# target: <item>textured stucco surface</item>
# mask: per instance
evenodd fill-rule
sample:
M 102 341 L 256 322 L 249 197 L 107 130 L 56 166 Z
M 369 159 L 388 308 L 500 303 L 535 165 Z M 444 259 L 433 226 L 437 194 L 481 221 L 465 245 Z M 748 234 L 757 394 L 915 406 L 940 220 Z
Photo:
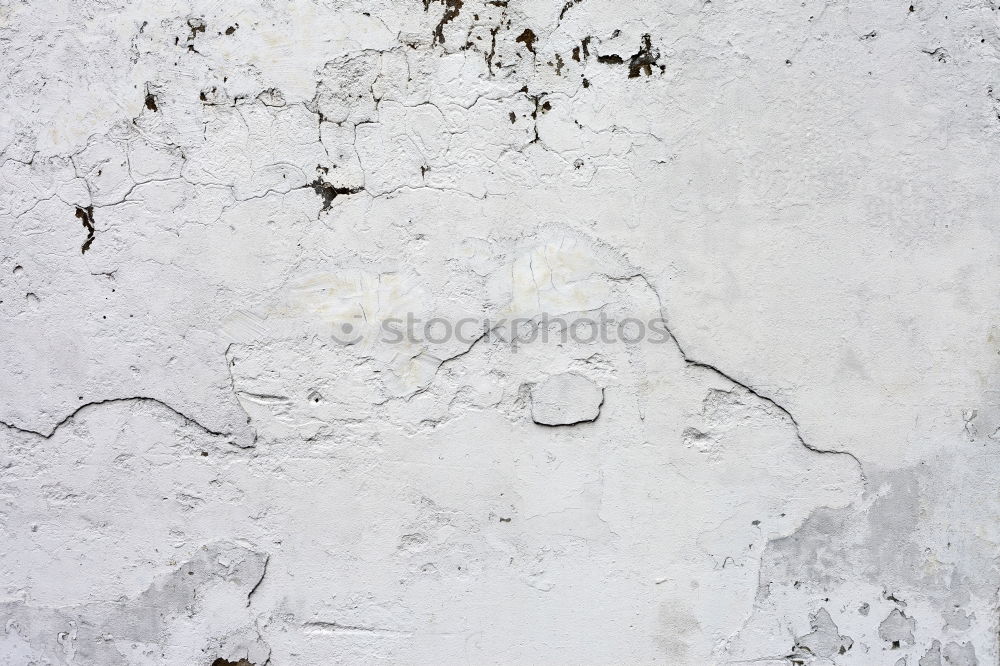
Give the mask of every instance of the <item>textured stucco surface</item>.
M 963 665 L 1000 663 L 1000 209 L 1000 13 L 992 0 L 955 2 L 546 0 L 222 1 L 0 0 L 0 664 L 252 665 L 561 663 Z M 463 338 L 384 340 L 379 323 L 409 317 L 444 322 L 522 319 L 557 333 L 549 318 L 665 321 L 642 338 L 521 340 L 514 325 Z

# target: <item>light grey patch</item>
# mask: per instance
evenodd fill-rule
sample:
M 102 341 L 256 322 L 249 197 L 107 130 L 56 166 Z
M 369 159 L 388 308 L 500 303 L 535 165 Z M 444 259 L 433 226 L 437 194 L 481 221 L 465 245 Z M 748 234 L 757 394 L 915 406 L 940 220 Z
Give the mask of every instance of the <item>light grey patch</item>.
M 770 541 L 762 563 L 760 595 L 761 599 L 769 597 L 771 585 L 793 584 L 803 580 L 825 588 L 840 582 L 839 567 L 830 565 L 848 560 L 850 552 L 845 548 L 851 541 L 843 536 L 849 534 L 852 527 L 849 523 L 850 510 L 820 508 L 811 515 L 794 534 Z
M 893 649 L 899 648 L 903 645 L 912 645 L 914 642 L 913 632 L 916 626 L 916 620 L 906 616 L 903 612 L 898 609 L 894 609 L 879 625 L 879 634 L 880 638 L 890 644 Z
M 531 408 L 532 418 L 535 423 L 552 426 L 565 425 L 594 421 L 598 418 L 604 398 L 604 390 L 585 377 L 576 373 L 563 373 L 549 378 L 531 389 Z
M 927 594 L 933 591 L 943 596 L 955 594 L 952 588 L 962 577 L 929 576 L 924 566 L 924 548 L 914 541 L 914 527 L 928 522 L 921 514 L 920 498 L 938 492 L 937 481 L 921 470 L 906 469 L 889 471 L 872 469 L 868 473 L 870 488 L 883 488 L 865 512 L 858 512 L 856 508 L 833 509 L 821 508 L 814 512 L 795 533 L 770 542 L 762 560 L 761 593 L 766 598 L 769 586 L 806 582 L 817 590 L 826 590 L 859 577 L 882 587 L 884 599 L 903 609 L 907 608 L 904 592 L 917 580 Z M 986 589 L 995 589 L 992 578 L 977 584 Z M 983 561 L 976 571 L 990 572 L 989 562 Z
M 969 467 L 967 458 L 942 458 L 934 463 L 896 470 L 867 468 L 869 504 L 843 509 L 818 509 L 791 535 L 769 541 L 761 559 L 760 582 L 756 604 L 765 609 L 770 603 L 780 608 L 789 594 L 797 598 L 824 598 L 850 591 L 846 599 L 856 595 L 858 582 L 881 590 L 881 597 L 863 596 L 874 600 L 855 606 L 859 617 L 878 616 L 861 632 L 849 631 L 858 643 L 851 653 L 857 656 L 862 642 L 875 650 L 886 650 L 885 664 L 906 652 L 911 666 L 924 654 L 924 666 L 944 665 L 945 644 L 952 640 L 953 661 L 975 656 L 989 662 L 979 641 L 964 647 L 962 643 L 992 630 L 980 601 L 994 595 L 999 586 L 994 559 L 980 548 L 980 537 L 946 529 L 952 516 L 976 505 L 987 506 L 993 500 L 981 491 L 985 484 L 961 482 Z M 938 646 L 916 632 L 917 619 L 925 628 L 946 631 Z M 929 497 L 940 498 L 944 508 L 931 508 Z M 938 569 L 926 567 L 934 558 L 945 564 Z M 924 618 L 925 607 L 931 614 Z
M 224 608 L 231 608 L 235 614 L 233 629 L 221 637 L 206 636 L 199 652 L 207 664 L 218 658 L 236 660 L 248 658 L 264 664 L 271 653 L 253 626 L 251 617 L 244 612 L 247 596 L 261 581 L 267 556 L 229 543 L 205 545 L 193 558 L 157 580 L 137 597 L 58 608 L 33 607 L 20 601 L 0 604 L 0 625 L 4 630 L 0 643 L 6 654 L 31 654 L 24 663 L 70 663 L 80 666 L 111 666 L 135 663 L 136 654 L 143 654 L 144 663 L 160 663 L 167 656 L 166 647 L 184 641 L 174 640 L 174 631 L 187 632 L 186 625 L 204 614 L 216 615 Z M 128 654 L 121 652 L 123 644 L 131 647 Z
M 942 666 L 941 657 L 941 645 L 938 640 L 934 640 L 931 645 L 931 646 L 920 659 L 917 666 Z
M 950 666 L 978 666 L 978 660 L 976 656 L 974 646 L 969 642 L 960 643 L 950 642 L 945 647 L 943 653 L 944 663 Z
M 972 625 L 972 621 L 975 616 L 967 613 L 960 607 L 955 606 L 945 609 L 942 613 L 948 630 L 961 632 L 969 630 Z
M 263 641 L 255 628 L 246 627 L 220 637 L 211 639 L 203 651 L 211 658 L 215 660 L 211 662 L 212 666 L 221 666 L 225 664 L 240 666 L 262 666 L 268 663 L 271 655 L 269 647 Z
M 844 654 L 853 647 L 854 640 L 848 636 L 840 635 L 838 627 L 834 622 L 826 608 L 821 608 L 810 617 L 811 632 L 803 636 L 797 638 L 793 649 L 796 654 L 805 656 L 810 655 L 827 658 Z
M 667 659 L 667 663 L 679 664 L 690 663 L 690 645 L 691 639 L 701 628 L 697 620 L 689 611 L 675 603 L 661 604 L 660 613 L 660 630 L 658 639 Z
M 897 573 L 886 582 L 895 588 L 900 581 L 910 581 L 920 578 L 922 574 L 918 564 L 921 560 L 922 548 L 912 541 L 912 526 L 920 523 L 920 499 L 922 491 L 922 478 L 912 469 L 884 473 L 884 482 L 890 490 L 876 499 L 867 515 L 867 539 L 871 555 L 881 578 L 887 572 Z

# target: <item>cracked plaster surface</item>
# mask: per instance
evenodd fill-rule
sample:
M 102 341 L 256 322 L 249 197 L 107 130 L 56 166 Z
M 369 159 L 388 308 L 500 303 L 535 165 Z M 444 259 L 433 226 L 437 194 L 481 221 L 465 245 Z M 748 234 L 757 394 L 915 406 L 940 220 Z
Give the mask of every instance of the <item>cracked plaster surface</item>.
M 0 387 L 0 663 L 272 665 L 354 663 L 993 664 L 999 661 L 1000 324 L 998 12 L 990 1 L 901 4 L 484 0 L 229 2 L 12 0 L 0 4 Z M 506 322 L 463 337 L 386 342 L 378 323 L 404 318 Z M 559 338 L 561 320 L 598 316 L 663 323 L 635 340 Z M 513 319 L 540 325 L 552 339 L 522 340 Z

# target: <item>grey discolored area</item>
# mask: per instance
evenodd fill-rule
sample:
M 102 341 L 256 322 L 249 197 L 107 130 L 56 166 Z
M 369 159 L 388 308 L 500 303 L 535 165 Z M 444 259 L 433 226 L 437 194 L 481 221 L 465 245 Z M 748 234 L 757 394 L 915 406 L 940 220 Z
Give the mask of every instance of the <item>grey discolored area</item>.
M 136 597 L 56 608 L 40 607 L 24 601 L 6 602 L 0 609 L 4 632 L 0 638 L 0 651 L 8 664 L 42 663 L 101 664 L 167 663 L 237 663 L 266 664 L 270 654 L 247 607 L 249 597 L 264 575 L 268 557 L 233 544 L 213 543 L 201 548 L 193 559 L 181 564 Z
M 829 658 L 846 654 L 853 646 L 853 641 L 849 636 L 839 635 L 837 626 L 833 621 L 829 613 L 825 608 L 820 608 L 810 619 L 810 633 L 796 638 L 793 653 L 804 659 L 808 659 L 812 657 Z

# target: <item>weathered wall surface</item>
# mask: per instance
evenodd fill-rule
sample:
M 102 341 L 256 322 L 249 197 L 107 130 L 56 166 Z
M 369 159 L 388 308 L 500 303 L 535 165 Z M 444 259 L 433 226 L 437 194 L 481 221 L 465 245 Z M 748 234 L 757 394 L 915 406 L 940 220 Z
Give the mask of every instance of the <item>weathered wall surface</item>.
M 0 500 L 0 664 L 213 665 L 556 663 L 967 665 L 998 663 L 1000 520 L 1000 224 L 1000 15 L 991 0 L 942 2 L 535 0 L 313 1 L 7 0 L 0 2 Z M 628 336 L 590 336 L 576 325 L 591 322 Z

